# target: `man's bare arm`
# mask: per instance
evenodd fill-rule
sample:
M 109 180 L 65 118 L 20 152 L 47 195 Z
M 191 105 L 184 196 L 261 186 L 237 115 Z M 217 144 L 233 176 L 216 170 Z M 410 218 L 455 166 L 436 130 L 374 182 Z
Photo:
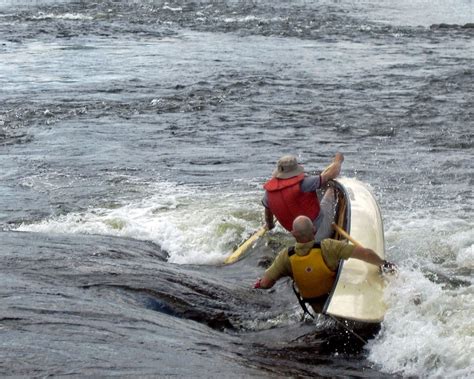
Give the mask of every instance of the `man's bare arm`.
M 378 266 L 382 265 L 386 262 L 378 256 L 372 249 L 366 248 L 360 246 L 356 246 L 353 251 L 351 258 L 353 258 L 361 260 Z
M 265 223 L 268 230 L 272 230 L 273 229 L 275 225 L 274 222 L 274 218 L 273 214 L 269 208 L 265 208 Z
M 337 177 L 340 173 L 342 164 L 344 160 L 344 157 L 342 153 L 336 153 L 332 163 L 327 167 L 326 167 L 320 175 L 321 175 L 321 186 L 324 186 L 328 181 Z

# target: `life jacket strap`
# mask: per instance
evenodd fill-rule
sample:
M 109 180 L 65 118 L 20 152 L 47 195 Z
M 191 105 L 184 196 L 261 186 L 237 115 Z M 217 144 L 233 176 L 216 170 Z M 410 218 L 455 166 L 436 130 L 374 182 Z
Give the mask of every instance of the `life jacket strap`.
M 293 280 L 292 284 L 292 288 L 304 313 L 303 314 L 302 320 L 304 319 L 304 315 L 307 314 L 312 318 L 314 319 L 316 317 L 310 313 L 306 305 L 305 301 L 306 300 L 302 298 L 299 292 L 296 288 L 295 286 L 295 282 Z
M 292 246 L 288 248 L 288 256 L 290 257 L 295 254 L 295 248 L 296 247 Z

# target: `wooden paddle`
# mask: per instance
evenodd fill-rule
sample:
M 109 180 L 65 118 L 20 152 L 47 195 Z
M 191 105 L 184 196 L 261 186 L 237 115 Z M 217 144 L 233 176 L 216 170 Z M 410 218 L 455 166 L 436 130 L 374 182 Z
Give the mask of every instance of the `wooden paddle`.
M 362 247 L 362 245 L 352 237 L 343 229 L 336 224 L 337 223 L 332 223 L 332 227 L 342 236 L 346 238 L 348 240 L 352 242 L 355 246 L 359 246 Z
M 268 230 L 266 226 L 262 226 L 251 236 L 243 243 L 229 256 L 228 256 L 224 262 L 224 264 L 229 264 L 233 263 L 239 259 L 241 255 L 245 253 L 248 249 L 256 240 L 264 235 Z
M 397 266 L 393 263 L 392 263 L 385 260 L 382 262 L 384 262 L 380 267 L 381 272 L 385 274 L 397 274 L 398 270 Z M 342 236 L 344 237 L 351 242 L 356 246 L 363 247 L 359 242 L 352 237 L 343 229 L 336 224 L 332 222 L 332 227 Z

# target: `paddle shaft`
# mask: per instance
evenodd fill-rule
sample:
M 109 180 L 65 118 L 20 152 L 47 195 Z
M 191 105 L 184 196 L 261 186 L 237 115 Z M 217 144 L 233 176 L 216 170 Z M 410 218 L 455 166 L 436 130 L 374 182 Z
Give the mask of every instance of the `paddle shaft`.
M 332 227 L 341 235 L 350 241 L 356 246 L 358 246 L 362 247 L 362 245 L 356 240 L 352 237 L 343 229 L 336 224 L 334 223 L 332 223 Z
M 239 259 L 247 250 L 250 247 L 254 244 L 256 240 L 264 235 L 268 230 L 266 227 L 267 226 L 263 226 L 258 230 L 251 236 L 241 245 L 228 257 L 226 259 L 223 264 L 228 264 L 233 263 Z

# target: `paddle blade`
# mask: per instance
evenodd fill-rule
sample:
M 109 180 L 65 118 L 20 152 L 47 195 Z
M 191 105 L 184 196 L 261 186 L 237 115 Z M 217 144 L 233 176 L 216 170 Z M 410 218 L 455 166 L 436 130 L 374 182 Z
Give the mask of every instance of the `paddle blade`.
M 267 232 L 267 228 L 263 225 L 260 229 L 251 236 L 243 243 L 229 256 L 228 256 L 224 262 L 224 264 L 228 264 L 233 263 L 239 259 L 255 242 Z

